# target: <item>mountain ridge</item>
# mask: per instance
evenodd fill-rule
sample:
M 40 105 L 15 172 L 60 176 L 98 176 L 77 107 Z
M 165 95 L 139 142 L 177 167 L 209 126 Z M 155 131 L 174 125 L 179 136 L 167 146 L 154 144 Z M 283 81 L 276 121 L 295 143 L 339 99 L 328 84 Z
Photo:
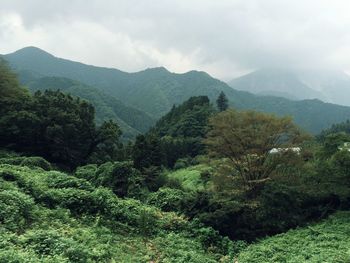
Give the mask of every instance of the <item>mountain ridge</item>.
M 232 87 L 239 90 L 248 91 L 258 95 L 262 94 L 269 95 L 278 95 L 285 98 L 297 100 L 318 98 L 323 101 L 346 106 L 350 106 L 350 76 L 343 72 L 338 70 L 296 69 L 260 69 L 229 81 L 228 84 Z
M 24 79 L 23 72 L 30 72 L 34 75 L 45 77 L 63 77 L 81 82 L 123 102 L 126 106 L 130 106 L 145 113 L 153 118 L 157 119 L 166 114 L 174 104 L 178 105 L 192 96 L 208 96 L 213 104 L 221 91 L 225 93 L 233 107 L 244 110 L 250 109 L 282 115 L 292 115 L 296 123 L 312 133 L 317 133 L 334 123 L 346 120 L 350 114 L 350 107 L 342 106 L 315 100 L 307 100 L 295 101 L 269 95 L 260 96 L 244 91 L 240 91 L 232 88 L 222 81 L 214 78 L 205 72 L 197 71 L 191 71 L 179 74 L 170 72 L 163 67 L 154 68 L 132 73 L 125 72 L 115 69 L 91 66 L 78 62 L 71 61 L 51 56 L 49 61 L 43 60 L 37 53 L 37 48 L 33 53 L 31 48 L 25 49 L 26 58 L 21 57 L 21 52 L 16 52 L 3 56 L 20 75 L 20 79 Z

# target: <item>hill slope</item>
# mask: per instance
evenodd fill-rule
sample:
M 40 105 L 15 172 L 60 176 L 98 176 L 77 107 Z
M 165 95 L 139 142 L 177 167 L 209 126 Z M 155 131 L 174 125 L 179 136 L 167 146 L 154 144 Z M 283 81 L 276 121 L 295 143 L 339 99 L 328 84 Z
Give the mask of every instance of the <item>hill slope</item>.
M 183 74 L 172 73 L 163 68 L 156 68 L 134 73 L 128 73 L 114 69 L 91 66 L 55 57 L 37 48 L 29 47 L 4 56 L 15 70 L 21 74 L 20 79 L 28 78 L 30 74 L 38 76 L 52 76 L 69 78 L 97 88 L 109 96 L 121 100 L 124 104 L 129 105 L 142 111 L 154 118 L 159 118 L 169 111 L 173 104 L 179 104 L 193 96 L 207 95 L 213 103 L 220 92 L 224 91 L 233 106 L 240 109 L 252 109 L 284 115 L 292 115 L 297 123 L 307 130 L 316 133 L 336 122 L 345 121 L 350 115 L 350 108 L 337 105 L 324 103 L 318 100 L 293 101 L 271 96 L 259 96 L 233 89 L 225 83 L 210 76 L 204 72 L 191 71 Z
M 237 78 L 229 82 L 230 86 L 236 89 L 250 92 L 259 95 L 271 95 L 283 97 L 295 100 L 310 99 L 314 99 L 316 98 L 321 100 L 325 99 L 324 95 L 320 92 L 311 88 L 302 82 L 294 73 L 287 70 L 266 69 L 264 70 L 259 70 Z
M 60 90 L 82 98 L 91 102 L 95 106 L 97 124 L 101 124 L 105 120 L 112 119 L 116 120 L 121 127 L 124 138 L 132 138 L 138 134 L 146 132 L 155 122 L 153 118 L 141 111 L 126 105 L 114 97 L 108 96 L 101 91 L 93 87 L 84 84 L 78 81 L 74 81 L 70 79 L 59 77 L 43 77 L 35 79 L 21 81 L 33 91 L 49 89 L 55 90 L 59 89 Z
M 296 100 L 307 99 L 318 99 L 327 102 L 343 105 L 350 106 L 350 76 L 341 71 L 329 70 L 306 70 L 261 69 L 237 78 L 229 82 L 230 86 L 236 89 L 251 92 L 258 95 L 273 95 Z
M 192 262 L 196 263 L 207 262 L 230 262 L 228 257 L 216 252 L 214 246 L 205 244 L 213 235 L 208 228 L 199 228 L 186 219 L 174 213 L 165 213 L 154 207 L 146 205 L 134 199 L 125 199 L 119 198 L 109 189 L 100 187 L 96 188 L 86 180 L 56 171 L 45 171 L 32 162 L 33 168 L 17 165 L 0 164 L 0 262 L 23 262 L 27 263 L 46 262 L 138 262 Z M 216 238 L 224 240 L 217 235 Z
M 249 247 L 241 252 L 238 258 L 238 262 L 242 263 L 259 262 L 306 262 L 310 263 L 323 262 L 350 262 L 350 212 L 338 212 L 323 222 L 309 227 L 288 231 L 287 233 L 274 236 L 261 241 L 256 244 Z

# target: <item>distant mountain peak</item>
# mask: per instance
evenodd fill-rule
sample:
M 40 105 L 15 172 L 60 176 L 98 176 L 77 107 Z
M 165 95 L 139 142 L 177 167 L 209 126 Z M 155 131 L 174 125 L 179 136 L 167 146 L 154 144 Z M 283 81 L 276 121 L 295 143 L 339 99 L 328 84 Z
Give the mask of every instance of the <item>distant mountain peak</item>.
M 160 67 L 156 67 L 148 68 L 144 70 L 140 71 L 143 72 L 157 72 L 166 73 L 170 73 L 165 67 L 161 66 Z
M 51 54 L 37 47 L 33 46 L 29 46 L 18 50 L 12 53 L 14 55 L 22 55 L 20 56 L 27 55 L 31 55 L 39 56 L 37 55 L 43 56 L 47 56 L 54 57 Z

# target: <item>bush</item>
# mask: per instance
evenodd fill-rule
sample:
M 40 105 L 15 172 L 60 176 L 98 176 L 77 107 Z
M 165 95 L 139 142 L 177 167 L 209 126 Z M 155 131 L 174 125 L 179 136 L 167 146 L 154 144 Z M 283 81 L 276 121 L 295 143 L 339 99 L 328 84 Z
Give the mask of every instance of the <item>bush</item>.
M 182 159 L 178 159 L 175 163 L 174 166 L 174 170 L 176 170 L 186 168 L 190 165 L 188 158 L 180 158 Z
M 50 171 L 47 175 L 44 180 L 49 188 L 58 188 L 56 189 L 63 188 L 72 188 L 84 190 L 91 191 L 93 190 L 93 186 L 86 180 L 74 177 L 74 176 L 69 175 L 55 171 Z
M 92 197 L 90 192 L 83 190 L 72 188 L 63 188 L 61 189 L 48 189 L 44 192 L 43 192 L 39 198 L 39 201 L 44 202 L 47 206 L 51 208 L 58 207 L 62 207 L 70 209 L 72 213 L 80 214 L 85 213 L 90 211 L 91 207 L 93 207 L 93 202 Z
M 41 157 L 27 157 L 23 159 L 23 161 L 19 164 L 22 166 L 26 166 L 32 168 L 39 167 L 47 171 L 51 170 L 52 168 L 51 164 L 43 158 Z
M 10 230 L 15 231 L 19 231 L 23 229 L 32 221 L 34 217 L 35 205 L 34 200 L 29 196 L 20 192 L 13 190 L 5 190 L 0 192 L 0 223 L 4 225 L 4 227 Z
M 52 167 L 50 163 L 43 158 L 41 157 L 8 157 L 6 158 L 0 158 L 0 164 L 6 164 L 15 165 L 26 166 L 30 168 L 32 168 L 39 167 L 47 171 L 52 169 Z
M 95 174 L 95 186 L 103 186 L 112 189 L 114 193 L 120 197 L 126 197 L 130 193 L 135 193 L 135 189 L 141 189 L 143 184 L 140 173 L 135 169 L 133 168 L 132 163 L 128 162 L 115 162 L 113 163 L 109 162 L 99 166 Z
M 33 249 L 37 254 L 42 255 L 49 255 L 60 254 L 68 248 L 69 246 L 68 242 L 62 237 L 61 237 L 60 233 L 54 230 L 47 230 L 40 229 L 38 230 L 32 231 L 26 234 L 24 244 Z
M 153 205 L 161 209 L 166 212 L 170 211 L 183 212 L 193 201 L 194 197 L 191 193 L 185 192 L 181 190 L 168 188 L 167 187 L 165 188 L 161 188 L 156 192 L 149 194 L 147 202 L 148 204 Z
M 95 180 L 95 176 L 97 169 L 97 165 L 95 164 L 87 164 L 89 165 L 82 166 L 77 168 L 74 175 L 79 178 L 85 179 L 91 182 L 94 182 Z
M 0 158 L 0 164 L 19 165 L 23 162 L 22 161 L 27 157 L 9 157 L 7 158 Z

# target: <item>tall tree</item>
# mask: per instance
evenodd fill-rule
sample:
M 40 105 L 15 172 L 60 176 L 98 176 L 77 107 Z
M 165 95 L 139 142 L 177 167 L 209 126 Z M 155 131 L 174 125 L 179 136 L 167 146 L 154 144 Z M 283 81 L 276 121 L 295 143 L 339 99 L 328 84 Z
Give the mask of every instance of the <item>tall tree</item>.
M 221 112 L 227 110 L 228 108 L 228 100 L 224 92 L 222 90 L 218 97 L 216 101 L 218 110 Z
M 145 168 L 148 168 L 152 166 L 157 166 L 157 167 L 161 166 L 162 162 L 162 152 L 160 142 L 160 138 L 153 134 L 147 136 L 141 135 L 137 136 L 135 143 L 133 147 L 133 152 L 132 154 L 134 165 L 137 169 L 142 170 Z
M 238 176 L 246 186 L 251 187 L 270 179 L 270 176 L 280 162 L 287 156 L 292 152 L 288 150 L 283 150 L 278 154 L 270 154 L 270 150 L 274 148 L 286 149 L 297 145 L 307 138 L 292 121 L 290 117 L 279 118 L 272 115 L 251 111 L 241 112 L 230 110 L 218 114 L 210 119 L 210 124 L 213 129 L 209 132 L 205 141 L 208 147 L 210 153 L 214 156 L 228 160 L 226 167 L 229 167 L 229 173 L 234 176 Z

